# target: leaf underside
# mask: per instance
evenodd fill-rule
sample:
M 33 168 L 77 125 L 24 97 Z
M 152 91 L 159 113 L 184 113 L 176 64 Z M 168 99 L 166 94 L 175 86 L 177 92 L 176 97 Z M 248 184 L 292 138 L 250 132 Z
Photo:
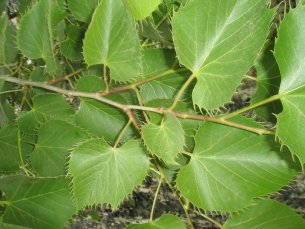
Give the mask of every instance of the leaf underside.
M 149 159 L 139 141 L 130 141 L 118 148 L 114 148 L 102 139 L 93 139 L 81 144 L 72 151 L 69 162 L 69 172 L 72 176 L 73 190 L 77 207 L 79 209 L 88 206 L 105 203 L 110 204 L 115 209 L 127 196 L 131 194 L 132 190 L 143 181 L 148 171 L 149 165 Z
M 242 1 L 238 0 L 195 0 L 191 1 L 174 14 L 173 21 L 173 37 L 178 58 L 180 62 L 193 72 L 196 77 L 197 81 L 192 95 L 194 104 L 201 108 L 208 110 L 216 109 L 230 100 L 241 80 L 253 64 L 264 44 L 274 14 L 274 10 L 267 9 L 265 0 L 246 0 Z
M 127 81 L 137 77 L 140 72 L 141 63 L 140 44 L 134 20 L 131 16 L 121 0 L 102 0 L 95 11 L 91 22 L 85 36 L 83 50 L 85 61 L 90 67 L 92 65 L 103 64 L 110 68 L 110 78 L 117 81 Z
M 284 152 L 280 153 L 280 149 L 274 142 L 273 137 L 267 136 L 259 136 L 253 133 L 235 128 L 212 123 L 204 123 L 197 132 L 195 138 L 195 148 L 189 163 L 179 171 L 177 179 L 177 187 L 187 199 L 195 205 L 209 211 L 218 211 L 231 212 L 242 208 L 248 205 L 252 198 L 274 192 L 288 183 L 296 173 L 298 169 L 298 164 L 293 164 L 289 158 L 290 155 Z M 235 118 L 235 122 L 257 127 L 253 121 L 242 118 Z
M 275 57 L 281 73 L 281 83 L 279 92 L 283 108 L 283 112 L 277 116 L 277 131 L 276 133 L 282 144 L 286 145 L 290 150 L 294 154 L 299 158 L 303 165 L 305 162 L 305 141 L 304 143 L 305 134 L 304 130 L 305 126 L 305 105 L 304 107 L 305 97 L 305 47 L 303 41 L 305 38 L 304 29 L 305 31 L 305 6 L 298 4 L 297 8 L 291 10 L 285 16 L 278 31 L 278 38 L 275 47 Z

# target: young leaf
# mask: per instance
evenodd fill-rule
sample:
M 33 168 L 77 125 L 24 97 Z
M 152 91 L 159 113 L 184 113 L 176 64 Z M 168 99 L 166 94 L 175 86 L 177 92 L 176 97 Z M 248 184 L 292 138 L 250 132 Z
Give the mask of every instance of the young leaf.
M 135 22 L 121 0 L 102 0 L 95 11 L 91 22 L 85 36 L 83 49 L 85 61 L 89 66 L 99 64 L 103 64 L 110 68 L 110 75 L 111 79 L 119 81 L 127 81 L 138 76 L 141 66 L 140 57 L 141 59 L 139 40 L 135 26 Z
M 84 22 L 89 23 L 91 16 L 94 11 L 94 10 L 98 4 L 98 0 L 68 0 L 68 7 L 74 17 L 78 20 Z
M 39 124 L 47 120 L 52 119 L 71 120 L 74 113 L 73 109 L 67 102 L 64 97 L 58 94 L 42 94 L 34 97 L 33 100 L 33 108 L 31 111 L 24 113 L 20 115 L 17 121 L 20 128 L 23 131 L 32 135 L 38 127 Z
M 20 24 L 17 36 L 17 43 L 18 47 L 24 56 L 31 59 L 35 59 L 42 58 L 46 63 L 46 68 L 48 72 L 55 72 L 57 69 L 57 67 L 53 51 L 53 39 L 51 19 L 51 0 L 40 0 L 35 3 L 29 11 L 25 15 L 21 17 Z
M 283 228 L 288 229 L 305 228 L 305 222 L 300 215 L 297 214 L 290 208 L 288 206 L 273 200 L 263 199 L 265 200 L 256 200 L 251 206 L 240 213 L 233 214 L 226 222 L 223 228 L 226 229 L 242 229 L 247 228 L 266 229 Z
M 168 163 L 175 163 L 175 159 L 178 155 L 178 154 L 182 152 L 185 142 L 184 135 L 184 131 L 179 120 L 175 116 L 171 114 L 166 114 L 160 125 L 157 125 L 153 123 L 149 123 L 143 126 L 141 130 L 142 137 L 146 146 L 151 153 L 157 156 L 164 161 Z
M 136 186 L 141 184 L 148 171 L 149 165 L 149 159 L 139 141 L 130 141 L 118 148 L 113 148 L 104 139 L 92 139 L 92 140 L 82 143 L 71 152 L 69 164 L 69 172 L 73 177 L 73 191 L 76 203 L 78 209 L 91 205 L 107 203 L 112 205 L 113 208 L 117 208 L 120 203 L 129 195 Z
M 91 99 L 82 99 L 78 110 L 75 116 L 77 124 L 81 127 L 86 129 L 90 133 L 96 136 L 101 137 L 108 141 L 115 141 L 119 132 L 123 129 L 127 122 L 127 117 L 125 113 L 107 104 L 102 103 Z M 104 90 L 105 86 L 103 82 L 100 77 L 94 76 L 83 76 L 77 83 L 76 88 L 81 91 L 88 92 L 96 92 Z M 126 132 L 122 140 L 126 140 L 130 138 L 134 133 L 133 129 L 129 127 Z M 111 99 L 125 101 L 125 99 L 119 95 L 112 95 Z
M 305 164 L 305 141 L 304 143 L 305 134 L 304 130 L 305 126 L 305 108 L 304 104 L 305 92 L 305 61 L 304 63 L 305 55 L 305 46 L 303 40 L 305 40 L 305 33 L 303 32 L 305 29 L 305 6 L 299 4 L 296 9 L 291 9 L 282 22 L 278 31 L 278 38 L 275 47 L 275 57 L 280 69 L 282 82 L 281 83 L 279 93 L 283 107 L 283 112 L 277 116 L 278 120 L 277 125 L 277 134 L 281 142 L 289 148 L 293 154 L 297 155 L 301 162 Z
M 265 50 L 256 62 L 255 65 L 257 72 L 257 76 L 256 81 L 257 89 L 255 95 L 251 99 L 251 103 L 253 104 L 268 98 L 278 93 L 279 89 L 280 81 L 280 73 L 272 51 L 273 47 L 273 43 L 268 44 L 265 49 Z M 281 105 L 279 101 L 274 101 L 273 103 L 265 105 L 266 106 L 259 107 L 255 109 L 255 113 L 261 117 L 269 121 L 274 121 L 275 117 L 273 114 L 277 114 L 281 112 Z
M 182 220 L 182 219 L 176 216 L 168 214 L 164 214 L 166 215 L 163 215 L 159 218 L 155 220 L 148 223 L 142 224 L 132 224 L 127 226 L 126 229 L 186 229 L 186 226 Z
M 14 61 L 18 52 L 16 42 L 16 30 L 14 26 L 9 22 L 8 16 L 4 13 L 3 12 L 2 16 L 0 11 L 0 64 L 8 64 Z
M 136 20 L 141 20 L 149 16 L 153 11 L 157 9 L 158 5 L 163 1 L 161 0 L 148 0 L 150 1 L 144 0 L 123 0 L 126 6 L 130 11 Z
M 68 181 L 64 178 L 34 178 L 22 176 L 10 176 L 0 178 L 0 190 L 5 193 L 6 201 L 8 203 L 2 216 L 2 222 L 6 223 L 19 225 L 32 228 L 42 228 L 54 229 L 63 228 L 64 224 L 75 212 L 75 210 L 70 195 Z
M 36 171 L 39 176 L 44 176 L 53 177 L 66 174 L 65 170 L 66 164 L 66 159 L 68 155 L 68 151 L 77 144 L 89 138 L 85 131 L 64 121 L 58 120 L 51 120 L 43 124 L 42 124 L 38 131 L 38 140 L 34 150 L 31 155 L 31 160 L 32 168 Z
M 270 136 L 262 136 L 236 128 L 212 123 L 204 123 L 199 129 L 195 137 L 195 148 L 189 163 L 178 172 L 177 183 L 177 187 L 187 199 L 195 205 L 209 211 L 221 211 L 230 212 L 235 211 L 248 205 L 252 198 L 274 192 L 281 188 L 289 182 L 297 172 L 298 164 L 293 164 L 289 158 L 289 154 L 280 153 L 280 149 L 274 142 L 274 138 Z M 238 117 L 233 121 L 250 126 L 259 127 L 256 123 L 245 118 Z
M 253 63 L 263 46 L 269 30 L 270 23 L 274 14 L 274 10 L 267 9 L 266 0 L 246 0 L 242 1 L 238 0 L 192 0 L 174 14 L 173 21 L 173 37 L 178 57 L 181 63 L 191 70 L 196 77 L 197 82 L 193 91 L 193 102 L 201 108 L 208 110 L 216 109 L 230 100 L 241 80 Z

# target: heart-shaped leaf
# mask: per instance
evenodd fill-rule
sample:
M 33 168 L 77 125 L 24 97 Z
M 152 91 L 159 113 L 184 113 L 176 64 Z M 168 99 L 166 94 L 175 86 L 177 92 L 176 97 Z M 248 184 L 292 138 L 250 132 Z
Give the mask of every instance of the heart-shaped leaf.
M 296 175 L 299 165 L 292 162 L 289 153 L 284 152 L 280 153 L 280 147 L 274 143 L 274 137 L 268 136 L 262 136 L 240 129 L 212 123 L 204 123 L 197 132 L 195 138 L 195 148 L 189 163 L 178 172 L 177 183 L 178 188 L 187 199 L 195 205 L 209 211 L 220 211 L 229 212 L 238 210 L 248 205 L 252 198 L 274 192 L 285 185 Z M 254 121 L 238 117 L 233 121 L 250 126 L 259 127 Z
M 91 22 L 85 36 L 83 49 L 85 61 L 89 66 L 100 64 L 104 64 L 110 68 L 110 75 L 111 79 L 119 81 L 127 81 L 139 75 L 141 65 L 140 45 L 136 29 L 134 20 L 131 16 L 121 0 L 102 0 L 95 11 Z
M 303 41 L 305 38 L 305 33 L 303 32 L 305 29 L 305 6 L 299 3 L 296 9 L 291 9 L 289 13 L 285 15 L 278 32 L 278 38 L 275 47 L 275 57 L 281 73 L 281 83 L 279 93 L 279 97 L 281 100 L 283 107 L 283 112 L 277 116 L 278 120 L 277 125 L 277 134 L 281 142 L 289 148 L 293 154 L 297 155 L 301 162 L 305 164 L 305 134 L 304 130 L 305 126 L 305 108 L 304 104 L 305 100 L 305 50 L 305 46 Z
M 143 147 L 139 141 L 130 141 L 118 148 L 114 148 L 102 139 L 93 139 L 81 144 L 72 151 L 69 163 L 69 171 L 73 178 L 73 191 L 77 207 L 79 209 L 86 206 L 106 203 L 111 204 L 113 208 L 117 208 L 120 203 L 129 195 L 136 186 L 141 184 L 148 171 L 149 165 L 149 159 L 145 152 Z
M 178 58 L 183 65 L 190 69 L 197 78 L 197 82 L 193 92 L 193 102 L 201 108 L 208 110 L 216 109 L 230 100 L 241 80 L 253 64 L 264 44 L 275 11 L 267 9 L 266 0 L 246 0 L 242 1 L 238 0 L 192 0 L 174 14 L 173 21 L 173 37 Z
M 184 131 L 180 122 L 174 115 L 169 113 L 164 116 L 164 118 L 159 126 L 153 123 L 149 123 L 143 126 L 142 127 L 141 131 L 144 142 L 150 152 L 158 157 L 164 161 L 168 163 L 175 163 L 175 159 L 178 154 L 182 152 L 184 145 Z

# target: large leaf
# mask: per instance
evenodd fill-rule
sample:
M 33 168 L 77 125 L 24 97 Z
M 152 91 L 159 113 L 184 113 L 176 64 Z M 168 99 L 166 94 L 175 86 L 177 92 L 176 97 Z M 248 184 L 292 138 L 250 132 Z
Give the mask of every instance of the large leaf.
M 2 16 L 0 11 L 0 64 L 6 64 L 11 63 L 15 59 L 18 52 L 16 42 L 16 30 L 14 26 L 9 22 L 8 16 L 4 13 L 3 12 Z
M 255 65 L 257 72 L 256 84 L 257 88 L 255 95 L 251 99 L 251 103 L 253 104 L 268 98 L 278 93 L 279 89 L 280 81 L 280 73 L 272 51 L 273 47 L 273 43 L 268 44 L 265 49 L 265 50 L 256 62 Z M 275 117 L 274 114 L 279 114 L 282 108 L 279 101 L 274 101 L 273 103 L 260 107 L 256 108 L 255 111 L 259 116 L 269 121 L 274 121 Z
M 150 152 L 158 157 L 164 161 L 168 163 L 175 163 L 175 159 L 178 155 L 178 154 L 182 152 L 185 142 L 184 135 L 184 131 L 180 122 L 175 116 L 169 113 L 170 114 L 166 114 L 162 120 L 160 125 L 157 125 L 151 122 L 141 127 L 141 131 L 142 137 L 146 146 Z
M 149 160 L 140 141 L 130 141 L 118 148 L 114 148 L 102 139 L 92 139 L 92 140 L 82 143 L 72 151 L 69 163 L 69 171 L 73 178 L 73 191 L 78 209 L 90 205 L 101 204 L 106 203 L 111 204 L 113 208 L 117 208 L 120 203 L 129 195 L 136 186 L 141 184 L 147 173 L 149 166 Z
M 110 68 L 110 75 L 111 79 L 119 81 L 127 81 L 136 77 L 139 73 L 141 64 L 140 61 L 140 51 L 139 40 L 134 21 L 125 7 L 122 0 L 102 0 L 95 11 L 91 22 L 85 36 L 84 43 L 84 55 L 85 61 L 90 67 L 91 65 L 104 64 Z
M 0 171 L 2 172 L 6 172 L 17 171 L 19 168 L 20 161 L 18 147 L 18 131 L 16 127 L 12 125 L 10 125 L 4 127 L 0 129 Z
M 77 127 L 64 121 L 58 120 L 51 120 L 40 126 L 38 133 L 38 140 L 35 149 L 31 155 L 31 160 L 32 168 L 36 171 L 39 176 L 44 176 L 53 177 L 66 174 L 65 168 L 67 163 L 66 159 L 68 155 L 69 150 L 73 148 L 77 143 L 84 141 L 88 136 L 84 130 Z
M 241 80 L 253 63 L 264 44 L 274 12 L 274 10 L 267 9 L 266 0 L 259 0 L 255 1 L 251 0 L 193 0 L 180 9 L 173 17 L 173 37 L 178 57 L 181 63 L 191 70 L 198 80 L 193 91 L 193 102 L 201 108 L 209 110 L 217 108 L 230 100 Z
M 285 17 L 280 26 L 278 33 L 278 38 L 275 47 L 275 55 L 281 74 L 282 79 L 279 92 L 284 111 L 278 116 L 277 130 L 277 134 L 281 142 L 285 145 L 300 159 L 302 163 L 305 163 L 305 144 L 304 140 L 305 136 L 305 108 L 304 104 L 305 100 L 305 46 L 303 41 L 305 38 L 305 7 L 300 3 L 296 9 L 291 9 L 289 13 Z
M 77 124 L 92 134 L 96 136 L 101 137 L 108 141 L 114 141 L 119 133 L 124 127 L 128 121 L 127 116 L 125 113 L 111 106 L 92 99 L 88 99 L 82 98 L 79 108 L 75 116 Z M 96 92 L 104 90 L 105 86 L 103 82 L 100 77 L 94 76 L 83 76 L 77 83 L 76 87 L 79 91 L 90 92 Z M 123 141 L 129 138 L 134 134 L 133 130 L 130 126 L 124 134 Z M 114 95 L 110 97 L 112 99 L 126 102 L 124 98 L 119 95 Z
M 226 229 L 243 229 L 247 228 L 264 229 L 270 229 L 281 228 L 290 229 L 305 228 L 305 220 L 301 216 L 297 214 L 290 208 L 288 206 L 273 200 L 266 200 L 257 200 L 248 208 L 242 212 L 237 214 L 233 214 L 226 222 L 223 228 Z
M 29 134 L 33 134 L 40 124 L 45 121 L 51 119 L 57 119 L 70 120 L 74 113 L 73 109 L 67 102 L 64 97 L 58 94 L 41 94 L 43 95 L 38 95 L 33 98 L 33 107 L 31 111 L 21 114 L 18 119 L 18 124 L 21 130 Z
M 182 220 L 182 219 L 176 216 L 168 214 L 164 214 L 166 215 L 163 215 L 159 218 L 154 221 L 148 222 L 150 223 L 140 224 L 135 224 L 129 225 L 125 228 L 128 229 L 185 229 L 186 227 L 186 226 Z
M 94 11 L 94 10 L 98 4 L 98 0 L 68 0 L 68 7 L 71 12 L 76 19 L 80 21 L 87 22 L 87 23 L 90 21 L 92 14 Z
M 289 153 L 280 152 L 280 148 L 274 142 L 274 137 L 268 136 L 262 136 L 240 129 L 212 123 L 204 123 L 199 129 L 195 137 L 195 149 L 188 165 L 182 168 L 179 173 L 177 179 L 177 186 L 184 196 L 195 205 L 205 210 L 214 211 L 223 211 L 228 212 L 235 211 L 247 205 L 255 197 L 276 191 L 288 183 L 296 173 L 297 164 L 292 164 Z M 258 127 L 253 121 L 238 117 L 233 121 L 250 126 Z
M 46 67 L 48 72 L 55 72 L 57 69 L 56 61 L 55 60 L 53 50 L 53 39 L 51 19 L 51 0 L 41 0 L 36 2 L 28 12 L 22 17 L 21 16 L 20 24 L 17 36 L 17 41 L 18 47 L 24 56 L 31 59 L 35 59 L 42 58 L 46 63 Z
M 124 0 L 124 2 L 133 15 L 136 19 L 141 20 L 149 16 L 158 6 L 162 1 L 163 0 L 148 0 L 150 1 L 144 0 Z
M 0 178 L 0 190 L 5 193 L 6 202 L 8 203 L 1 220 L 5 223 L 14 224 L 37 229 L 53 229 L 63 228 L 64 224 L 75 212 L 75 210 L 70 195 L 68 181 L 64 178 L 33 178 L 21 176 L 11 176 L 7 177 Z

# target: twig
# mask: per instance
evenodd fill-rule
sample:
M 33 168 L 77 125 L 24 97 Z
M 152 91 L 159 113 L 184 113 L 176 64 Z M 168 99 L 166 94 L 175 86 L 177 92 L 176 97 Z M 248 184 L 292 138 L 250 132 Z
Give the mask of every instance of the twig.
M 0 79 L 22 85 L 27 85 L 42 88 L 62 94 L 69 96 L 83 97 L 87 98 L 91 98 L 102 102 L 118 108 L 124 111 L 129 117 L 134 124 L 137 129 L 140 129 L 140 126 L 137 121 L 132 112 L 132 110 L 136 110 L 149 111 L 157 113 L 163 114 L 167 112 L 171 112 L 170 110 L 160 107 L 150 107 L 134 105 L 128 105 L 122 104 L 112 100 L 106 98 L 100 95 L 100 93 L 90 93 L 75 91 L 68 90 L 52 86 L 44 83 L 25 80 L 19 79 L 14 77 L 6 76 L 0 76 Z M 264 129 L 255 128 L 230 121 L 227 120 L 227 117 L 221 117 L 219 118 L 207 116 L 191 114 L 178 112 L 172 112 L 172 114 L 176 116 L 181 118 L 198 120 L 212 122 L 221 124 L 226 125 L 237 128 L 242 129 L 259 134 L 259 135 L 264 134 L 274 135 L 274 132 Z

